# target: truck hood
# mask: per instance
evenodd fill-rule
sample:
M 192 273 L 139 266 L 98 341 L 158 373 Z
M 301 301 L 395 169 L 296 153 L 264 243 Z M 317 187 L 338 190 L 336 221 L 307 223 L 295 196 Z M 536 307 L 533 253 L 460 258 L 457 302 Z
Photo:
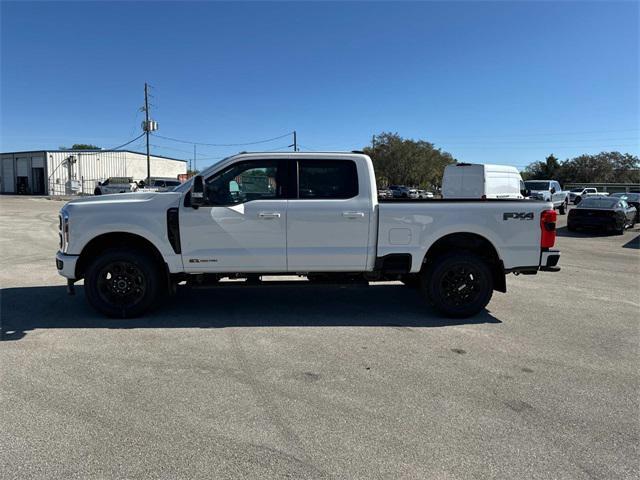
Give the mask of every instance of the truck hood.
M 142 193 L 129 193 L 89 196 L 75 199 L 64 205 L 63 209 L 69 211 L 103 211 L 106 209 L 115 209 L 127 211 L 129 209 L 147 209 L 151 210 L 158 209 L 165 209 L 174 206 L 178 206 L 182 194 L 178 192 L 146 192 Z

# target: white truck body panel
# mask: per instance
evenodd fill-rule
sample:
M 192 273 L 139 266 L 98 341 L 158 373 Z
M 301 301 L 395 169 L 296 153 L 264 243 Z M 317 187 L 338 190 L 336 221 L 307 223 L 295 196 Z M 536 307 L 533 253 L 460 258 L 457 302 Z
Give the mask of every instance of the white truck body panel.
M 442 186 L 442 193 L 444 199 L 461 198 L 475 199 L 486 198 L 505 198 L 522 199 L 521 189 L 522 179 L 518 170 L 511 166 L 486 164 L 470 164 L 463 163 L 446 166 L 444 172 Z
M 412 257 L 411 273 L 420 271 L 422 262 L 430 247 L 438 240 L 447 235 L 455 233 L 473 233 L 481 236 L 490 241 L 507 269 L 528 265 L 538 265 L 540 253 L 540 213 L 551 208 L 549 203 L 529 203 L 526 210 L 534 213 L 532 220 L 518 221 L 504 221 L 504 212 L 521 211 L 524 205 L 516 201 L 495 203 L 489 202 L 462 203 L 456 202 L 434 201 L 425 203 L 383 203 L 379 207 L 378 257 L 394 253 L 409 253 Z M 478 222 L 479 217 L 483 218 L 483 222 Z

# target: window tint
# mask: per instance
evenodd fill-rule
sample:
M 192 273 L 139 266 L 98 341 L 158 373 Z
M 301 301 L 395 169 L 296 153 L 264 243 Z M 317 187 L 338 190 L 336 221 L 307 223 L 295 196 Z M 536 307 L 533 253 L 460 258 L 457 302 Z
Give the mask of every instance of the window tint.
M 299 162 L 299 198 L 304 199 L 343 199 L 355 197 L 358 193 L 358 182 L 356 166 L 353 161 L 343 160 L 324 160 L 320 161 L 310 160 L 303 160 Z
M 208 205 L 234 205 L 254 200 L 279 198 L 278 161 L 260 161 L 242 162 L 235 164 L 207 179 L 205 187 L 207 201 Z

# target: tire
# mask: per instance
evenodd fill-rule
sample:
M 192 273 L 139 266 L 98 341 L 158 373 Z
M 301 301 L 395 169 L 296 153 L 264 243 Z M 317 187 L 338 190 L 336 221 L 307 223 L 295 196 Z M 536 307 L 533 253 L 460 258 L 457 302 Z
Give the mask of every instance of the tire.
M 85 293 L 89 304 L 97 311 L 109 317 L 124 318 L 131 318 L 139 316 L 146 312 L 155 304 L 163 284 L 163 275 L 158 265 L 151 258 L 141 251 L 127 248 L 116 248 L 106 250 L 89 265 L 85 277 Z
M 493 277 L 489 265 L 480 257 L 471 253 L 450 253 L 438 259 L 422 273 L 421 289 L 426 299 L 433 307 L 446 316 L 454 318 L 464 318 L 472 316 L 484 309 L 491 299 L 493 292 Z
M 94 195 L 101 195 L 102 193 L 100 189 L 99 188 L 95 188 L 94 193 Z
M 568 200 L 566 200 L 560 205 L 559 209 L 559 213 L 562 215 L 565 215 L 568 209 Z

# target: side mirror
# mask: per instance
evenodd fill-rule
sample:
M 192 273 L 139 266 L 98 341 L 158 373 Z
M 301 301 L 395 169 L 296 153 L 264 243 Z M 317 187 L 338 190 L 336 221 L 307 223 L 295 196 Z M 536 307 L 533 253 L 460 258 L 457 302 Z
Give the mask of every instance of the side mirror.
M 555 187 L 552 187 L 550 191 L 552 193 L 550 194 L 555 194 L 556 192 L 556 191 Z
M 98 181 L 98 186 L 102 186 L 104 184 L 100 181 Z
M 204 204 L 204 183 L 202 175 L 196 175 L 193 179 L 193 183 L 191 187 L 191 206 L 195 209 L 197 209 Z
M 522 189 L 520 192 L 523 197 L 528 197 L 532 194 L 531 193 L 530 189 Z

